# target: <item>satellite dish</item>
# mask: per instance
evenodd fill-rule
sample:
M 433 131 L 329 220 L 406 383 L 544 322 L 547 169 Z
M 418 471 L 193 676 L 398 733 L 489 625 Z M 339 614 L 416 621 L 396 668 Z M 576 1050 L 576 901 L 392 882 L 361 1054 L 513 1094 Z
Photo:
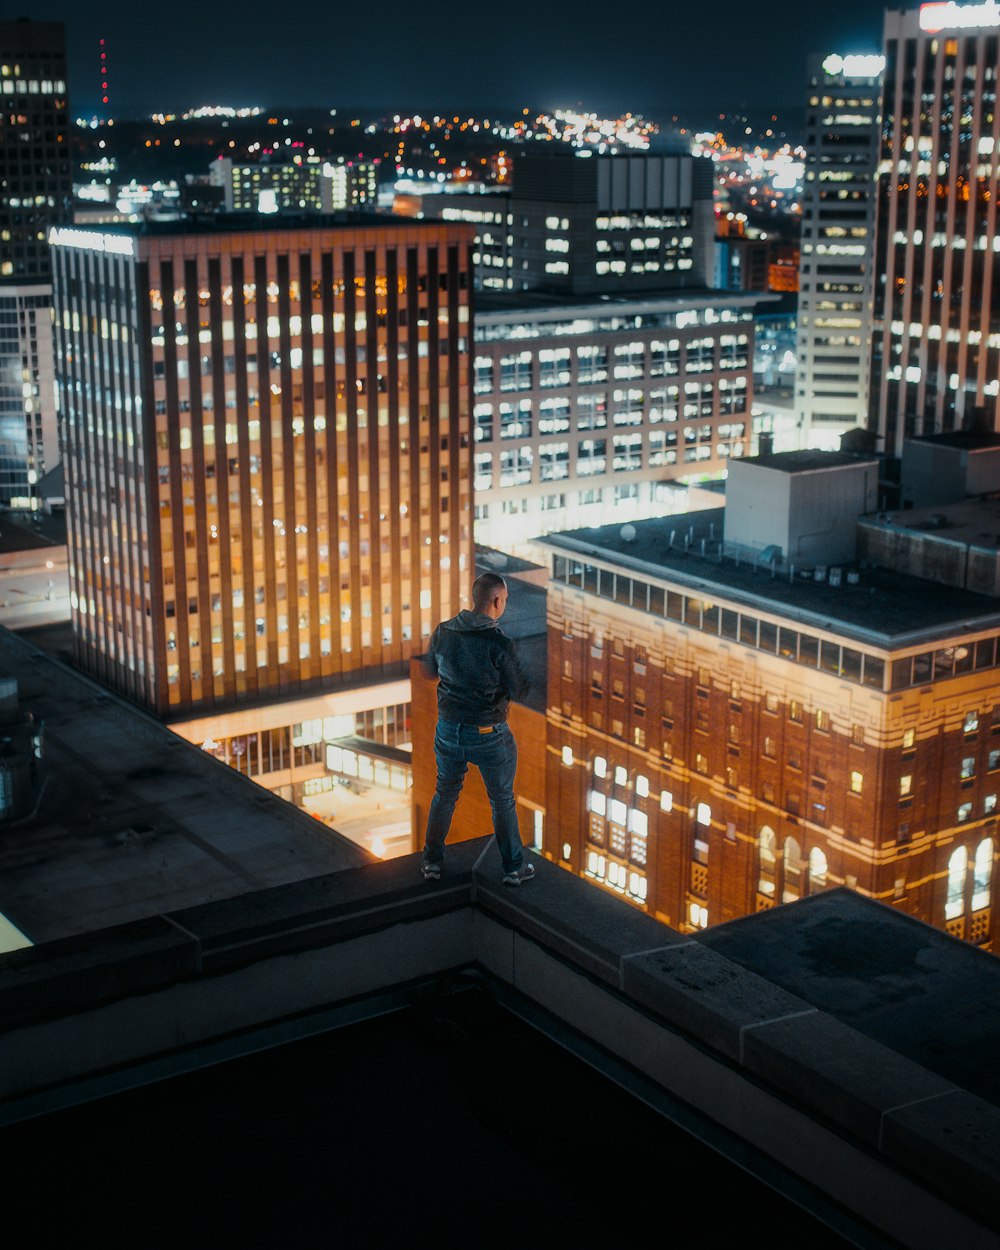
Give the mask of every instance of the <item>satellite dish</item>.
M 630 543 L 635 542 L 637 532 L 635 528 L 632 524 L 624 524 L 620 530 L 620 537 L 623 542 Z

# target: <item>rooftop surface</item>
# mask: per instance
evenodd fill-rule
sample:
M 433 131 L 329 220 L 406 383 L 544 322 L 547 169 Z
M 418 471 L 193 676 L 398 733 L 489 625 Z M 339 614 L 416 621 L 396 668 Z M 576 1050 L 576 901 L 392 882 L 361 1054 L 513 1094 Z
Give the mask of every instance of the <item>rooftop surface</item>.
M 990 430 L 957 430 L 933 434 L 908 436 L 907 441 L 923 443 L 970 451 L 993 449 L 1000 446 L 1000 434 Z
M 862 518 L 863 524 L 878 527 L 893 527 L 924 532 L 960 543 L 993 551 L 1000 551 L 1000 496 L 979 496 L 941 505 L 879 513 L 875 516 Z
M 849 1244 L 876 1250 L 997 1250 L 1000 1112 L 993 1060 L 1000 1037 L 996 957 L 842 888 L 691 936 L 670 930 L 613 895 L 537 857 L 531 886 L 505 890 L 491 839 L 452 847 L 440 882 L 425 883 L 417 855 L 246 894 L 0 957 L 0 1122 L 20 1171 L 11 1201 L 29 1203 L 44 1192 L 67 1200 L 36 1203 L 38 1228 L 109 1205 L 137 1230 L 130 1244 L 180 1244 L 192 1226 L 210 1230 L 212 1245 L 316 1244 L 317 1229 L 350 1245 L 395 1245 L 405 1224 L 412 1244 L 508 1244 L 515 1229 L 532 1245 L 595 1246 L 638 1209 L 621 1198 L 621 1166 L 639 1198 L 669 1187 L 663 1219 L 680 1245 L 730 1245 L 745 1234 L 748 1211 L 767 1225 L 769 1245 L 835 1247 L 836 1237 L 790 1220 L 788 1210 L 729 1170 L 726 1160 L 809 1211 Z
M 877 463 L 878 458 L 874 456 L 864 457 L 845 452 L 810 449 L 801 449 L 758 455 L 753 460 L 753 466 L 765 468 L 793 474 L 852 466 L 864 463 Z
M 199 902 L 205 902 L 371 862 L 364 851 L 195 747 L 190 746 L 150 716 L 5 629 L 0 629 L 0 669 L 18 678 L 20 708 L 44 722 L 46 779 L 34 814 L 0 829 L 0 912 L 35 944 L 91 931 Z
M 743 605 L 887 649 L 920 644 L 956 633 L 1000 628 L 1000 600 L 877 567 L 859 568 L 859 583 L 851 586 L 844 577 L 838 587 L 815 580 L 811 571 L 798 570 L 792 578 L 787 567 L 775 571 L 743 558 L 720 554 L 725 509 L 709 509 L 699 512 L 630 522 L 628 527 L 609 525 L 550 534 L 537 540 L 558 552 L 603 560 L 642 576 L 664 578 L 703 595 L 717 595 Z
M 69 235 L 61 241 L 72 243 L 72 234 L 79 232 L 124 235 L 143 238 L 237 233 L 266 234 L 284 231 L 317 231 L 347 229 L 452 230 L 471 231 L 471 227 L 463 223 L 448 222 L 437 219 L 417 219 L 365 210 L 343 210 L 328 214 L 294 210 L 282 210 L 265 216 L 253 211 L 216 211 L 177 218 L 116 222 L 113 226 L 87 225 L 59 228 Z

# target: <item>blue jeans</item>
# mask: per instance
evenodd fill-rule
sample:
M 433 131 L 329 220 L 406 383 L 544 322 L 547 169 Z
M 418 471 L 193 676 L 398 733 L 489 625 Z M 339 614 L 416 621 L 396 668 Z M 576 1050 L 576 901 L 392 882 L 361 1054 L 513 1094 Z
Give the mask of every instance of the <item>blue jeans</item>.
M 517 745 L 507 723 L 491 726 L 489 732 L 480 732 L 481 727 L 438 720 L 434 742 L 437 765 L 436 792 L 430 806 L 425 840 L 424 857 L 428 862 L 439 863 L 444 859 L 444 850 L 454 811 L 470 762 L 479 768 L 491 805 L 495 838 L 500 852 L 504 873 L 517 871 L 522 865 L 522 846 L 516 813 L 513 786 L 517 763 Z

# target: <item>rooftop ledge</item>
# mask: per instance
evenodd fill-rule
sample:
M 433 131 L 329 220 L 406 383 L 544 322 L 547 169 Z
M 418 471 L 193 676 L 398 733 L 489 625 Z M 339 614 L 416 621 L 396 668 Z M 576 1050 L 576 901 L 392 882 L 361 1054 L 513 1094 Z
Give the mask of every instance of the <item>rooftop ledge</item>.
M 839 889 L 690 937 L 667 928 L 605 892 L 536 857 L 536 881 L 517 891 L 500 886 L 499 862 L 490 839 L 452 847 L 441 882 L 421 881 L 416 856 L 350 869 L 0 956 L 0 1125 L 206 1064 L 222 1043 L 232 1055 L 347 1024 L 406 1004 L 431 981 L 468 969 L 486 979 L 503 1003 L 636 1095 L 775 1186 L 812 1192 L 861 1246 L 1000 1248 L 1000 1126 L 995 1059 L 1000 1029 L 999 961 L 877 903 Z M 951 1029 L 976 1048 L 982 1062 L 969 1061 L 969 1050 L 940 1043 Z

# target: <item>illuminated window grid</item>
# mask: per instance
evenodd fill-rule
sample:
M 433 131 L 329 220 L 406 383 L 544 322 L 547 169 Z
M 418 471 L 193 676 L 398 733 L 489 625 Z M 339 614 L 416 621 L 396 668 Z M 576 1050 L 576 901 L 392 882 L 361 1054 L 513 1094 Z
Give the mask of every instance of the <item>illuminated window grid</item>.
M 306 458 L 299 453 L 300 441 L 292 458 L 292 466 L 284 465 L 277 454 L 274 458 L 274 466 L 283 471 L 288 479 L 287 485 L 289 498 L 295 497 L 296 510 L 293 518 L 284 517 L 286 531 L 290 520 L 294 520 L 293 531 L 297 526 L 300 532 L 309 524 L 310 516 L 309 509 L 304 498 L 303 472 Z M 438 542 L 439 550 L 433 563 L 429 559 L 420 561 L 420 569 L 430 572 L 444 564 L 446 568 L 450 563 L 450 549 L 455 543 L 457 537 L 458 544 L 468 546 L 468 535 L 462 532 L 463 527 L 455 526 L 439 535 L 441 525 L 435 511 L 425 505 L 421 510 L 421 520 L 424 517 L 425 537 L 444 538 L 445 542 Z M 215 510 L 208 509 L 199 521 L 199 525 L 206 529 L 211 523 L 221 530 L 228 525 L 231 535 L 239 537 L 240 531 L 237 527 L 240 519 L 238 505 L 234 499 L 227 508 L 224 502 Z M 409 519 L 398 525 L 396 542 L 385 541 L 384 532 L 375 537 L 371 532 L 379 528 L 369 521 L 368 528 L 370 536 L 371 549 L 378 549 L 380 554 L 393 555 L 399 558 L 409 544 L 399 540 L 408 540 Z M 322 606 L 327 610 L 318 614 L 313 610 L 315 603 L 316 593 L 314 588 L 295 597 L 299 599 L 298 607 L 306 611 L 299 611 L 296 624 L 301 625 L 304 619 L 325 615 L 327 628 L 329 628 L 331 614 L 329 610 L 330 600 L 334 597 L 330 586 L 329 565 L 323 571 L 327 577 L 327 594 Z M 243 531 L 250 539 L 250 553 L 244 552 L 247 568 L 252 563 L 255 570 L 265 571 L 268 567 L 268 561 L 264 558 L 266 553 L 260 549 L 264 546 L 264 534 L 262 529 L 252 525 L 245 526 Z M 286 574 L 286 585 L 298 584 L 302 579 L 293 575 L 304 571 L 301 552 L 286 552 L 282 549 L 274 563 L 275 567 Z M 265 634 L 258 636 L 255 628 L 251 631 L 244 626 L 243 632 L 244 640 L 252 634 L 265 645 L 261 648 L 261 660 L 266 646 L 273 640 L 273 614 L 266 603 L 263 607 L 263 615 L 266 626 Z M 457 492 L 458 500 L 468 499 L 468 482 L 460 467 L 453 467 L 453 472 L 449 475 L 453 494 Z M 199 632 L 199 623 L 196 619 L 186 622 L 190 627 L 188 632 L 191 642 L 197 640 L 202 649 L 205 644 L 205 631 Z M 245 603 L 251 599 L 249 579 L 242 586 L 238 576 L 231 579 L 231 585 L 234 590 L 244 590 L 243 598 Z M 408 633 L 412 635 L 413 631 L 410 622 L 403 618 L 403 629 L 389 630 L 389 636 L 394 639 Z M 215 582 L 222 571 L 216 555 L 210 562 L 210 574 L 214 576 L 211 591 L 215 593 Z M 175 553 L 178 557 L 183 568 L 186 563 L 190 566 L 193 557 L 177 544 L 178 549 Z M 169 619 L 176 621 L 178 614 L 187 609 L 187 603 L 179 604 L 180 595 L 175 595 L 174 604 L 174 615 Z M 166 541 L 177 535 L 171 533 L 172 525 L 166 520 L 160 524 Z M 463 302 L 460 307 L 459 315 L 455 320 L 458 325 L 467 319 L 467 305 Z M 406 481 L 396 498 L 408 498 L 411 494 L 410 483 Z M 227 571 L 230 575 L 235 571 L 238 575 L 240 571 L 240 560 L 234 557 Z M 358 501 L 372 509 L 374 492 L 368 492 L 367 497 L 360 497 Z M 186 416 L 182 411 L 180 420 L 185 423 L 181 428 L 190 431 L 192 416 Z M 407 597 L 405 601 L 408 605 L 410 599 L 406 579 L 402 579 L 402 591 Z M 380 347 L 373 353 L 369 351 L 369 359 L 387 354 Z M 371 581 L 371 555 L 365 562 L 365 570 Z M 363 456 L 368 449 L 365 440 L 370 436 L 362 435 L 361 451 Z M 432 459 L 431 455 L 421 453 L 420 461 L 426 465 Z M 321 501 L 326 497 L 325 482 L 324 489 L 316 492 L 317 499 Z M 279 503 L 284 503 L 280 490 L 274 490 L 274 497 Z M 295 431 L 296 440 L 301 440 L 306 431 L 302 428 Z M 406 404 L 406 387 L 400 387 L 399 391 L 402 396 L 402 402 Z M 175 379 L 177 386 L 177 395 L 181 394 L 183 388 L 180 379 Z M 236 484 L 241 491 L 245 486 L 245 481 L 241 476 Z M 300 374 L 297 370 L 292 379 L 293 387 L 297 384 Z M 314 518 L 312 527 L 318 532 L 322 528 Z M 363 429 L 367 429 L 362 414 L 358 425 Z M 239 630 L 233 630 L 234 641 L 239 642 Z M 166 575 L 169 569 L 164 565 L 164 586 L 167 587 Z M 200 342 L 199 349 L 204 349 L 207 345 L 211 356 L 211 346 Z M 454 499 L 449 499 L 449 512 L 454 509 Z M 202 430 L 202 434 L 214 428 L 209 424 Z M 191 437 L 190 432 L 183 435 L 186 444 Z M 421 331 L 420 338 L 426 340 L 426 329 Z M 169 496 L 171 487 L 159 493 Z M 286 566 L 298 564 L 298 568 L 285 567 L 282 562 L 283 557 Z M 397 618 L 401 615 L 405 618 L 409 612 L 400 613 L 397 609 Z M 289 616 L 289 626 L 293 617 L 293 612 L 283 614 Z M 224 640 L 220 640 L 215 649 L 224 646 Z M 348 500 L 347 516 L 351 513 L 350 500 Z M 216 404 L 213 411 L 218 414 L 220 404 Z M 448 595 L 442 595 L 446 609 Z M 256 584 L 253 588 L 253 598 L 256 599 Z M 173 665 L 172 672 L 177 676 L 177 667 Z M 445 514 L 444 524 L 448 525 L 448 514 Z M 386 483 L 380 480 L 379 486 L 383 489 Z M 288 389 L 288 379 L 286 375 L 284 386 Z M 379 643 L 383 635 L 383 631 L 379 630 Z M 346 428 L 341 449 L 346 441 Z M 158 380 L 157 387 L 162 390 L 162 384 Z M 441 362 L 436 360 L 437 367 L 441 369 Z M 379 338 L 380 342 L 385 338 L 384 332 Z M 254 604 L 255 609 L 260 609 L 262 605 Z M 206 449 L 209 440 L 205 438 L 204 443 Z M 458 392 L 458 400 L 462 400 L 461 392 Z M 199 614 L 203 609 L 203 605 L 199 605 Z M 206 415 L 205 420 L 210 422 L 211 418 Z M 362 597 L 366 600 L 370 599 L 370 595 Z M 183 300 L 178 300 L 177 304 L 183 304 Z M 332 647 L 322 649 L 332 651 Z M 373 459 L 375 455 L 373 446 L 372 451 Z M 378 494 L 385 493 L 381 488 Z M 466 316 L 461 315 L 463 308 Z M 426 389 L 423 397 L 427 398 Z M 315 654 L 315 647 L 310 648 Z M 379 424 L 378 429 L 385 428 Z M 258 450 L 254 446 L 253 453 Z M 158 350 L 155 355 L 161 355 Z M 241 648 L 236 648 L 237 654 Z M 391 548 L 387 553 L 386 547 Z M 300 642 L 300 649 L 304 646 Z M 293 347 L 296 345 L 293 338 Z M 244 459 L 242 454 L 239 459 Z M 170 583 L 172 589 L 174 584 Z

